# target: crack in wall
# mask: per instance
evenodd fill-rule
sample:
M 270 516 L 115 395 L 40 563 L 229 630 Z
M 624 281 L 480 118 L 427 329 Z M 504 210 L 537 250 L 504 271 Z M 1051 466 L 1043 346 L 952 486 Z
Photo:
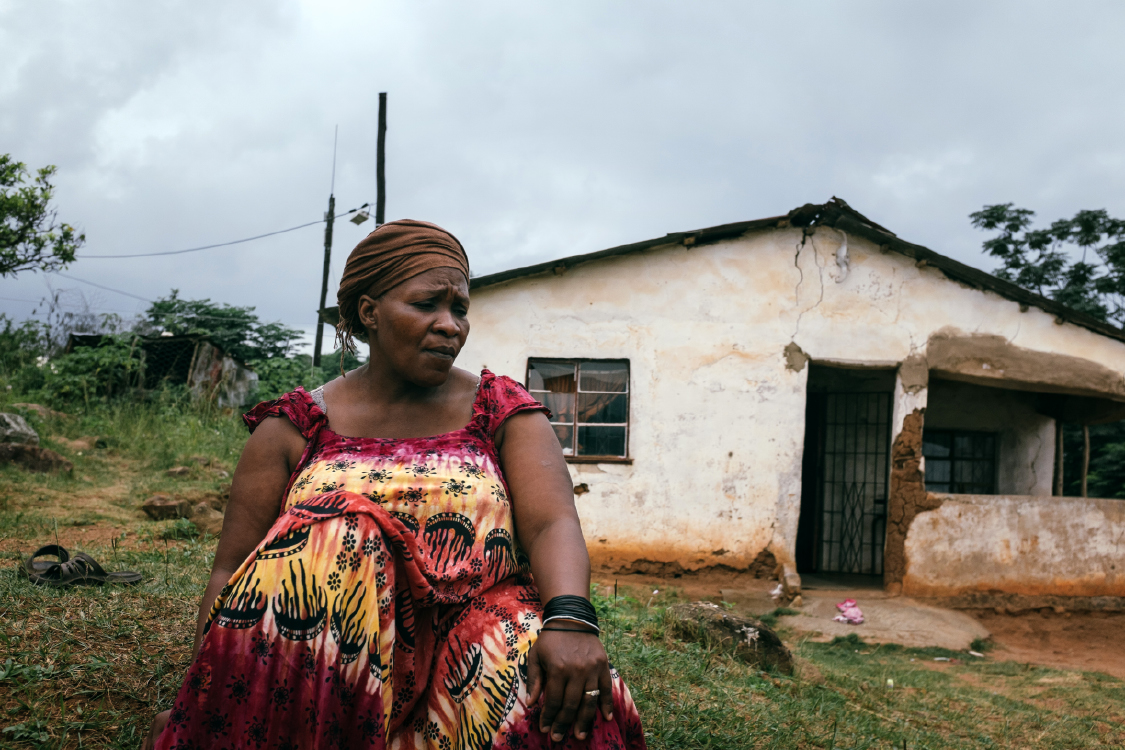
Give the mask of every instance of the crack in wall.
M 798 313 L 794 330 L 791 336 L 792 343 L 798 334 L 801 320 L 806 313 L 823 303 L 824 295 L 823 267 L 818 260 L 818 252 L 816 247 L 814 234 L 806 232 L 797 248 L 797 253 L 795 259 L 795 264 L 801 272 L 801 278 L 795 289 L 795 294 Z M 820 282 L 820 295 L 817 303 L 805 309 L 801 309 L 800 288 L 804 280 L 803 270 L 799 266 L 800 249 L 805 245 L 806 240 L 810 241 L 812 247 L 814 264 L 818 270 L 818 278 Z

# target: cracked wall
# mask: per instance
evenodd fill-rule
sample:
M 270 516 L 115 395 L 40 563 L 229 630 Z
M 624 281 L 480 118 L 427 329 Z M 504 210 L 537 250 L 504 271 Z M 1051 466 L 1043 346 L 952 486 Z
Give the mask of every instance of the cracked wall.
M 1037 596 L 1049 595 L 1095 597 L 1125 595 L 1125 501 L 1052 497 L 951 495 L 930 497 L 935 509 L 917 514 L 905 543 L 907 566 L 901 591 L 912 596 L 964 596 L 971 593 Z
M 836 257 L 845 236 L 837 230 L 781 227 L 699 247 L 674 244 L 571 266 L 562 275 L 544 274 L 473 290 L 472 331 L 458 365 L 473 372 L 483 366 L 523 381 L 528 357 L 626 358 L 631 363 L 629 463 L 571 464 L 571 476 L 590 490 L 575 499 L 594 561 L 619 570 L 638 560 L 691 570 L 718 565 L 747 570 L 766 549 L 781 563 L 793 559 L 799 506 L 808 362 L 845 366 L 899 368 L 892 433 L 898 436 L 910 415 L 927 407 L 926 343 L 940 330 L 1001 337 L 1012 346 L 1090 360 L 1107 369 L 1125 372 L 1125 344 L 1071 325 L 1056 323 L 1052 315 L 952 281 L 933 268 L 848 235 L 846 275 Z

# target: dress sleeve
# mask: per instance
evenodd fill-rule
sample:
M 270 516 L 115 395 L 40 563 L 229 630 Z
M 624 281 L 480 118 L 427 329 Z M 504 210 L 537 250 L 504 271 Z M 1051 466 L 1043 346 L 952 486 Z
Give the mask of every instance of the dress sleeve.
M 506 376 L 497 376 L 486 372 L 482 377 L 481 387 L 487 389 L 484 400 L 488 421 L 487 429 L 490 435 L 494 435 L 507 418 L 515 414 L 525 411 L 537 410 L 545 413 L 549 418 L 552 414 L 543 404 L 533 398 L 522 385 Z
M 306 439 L 310 439 L 316 434 L 326 421 L 326 415 L 315 403 L 309 394 L 299 386 L 295 391 L 289 392 L 274 400 L 262 402 L 243 415 L 243 420 L 252 434 L 263 420 L 270 417 L 286 417 L 301 433 Z

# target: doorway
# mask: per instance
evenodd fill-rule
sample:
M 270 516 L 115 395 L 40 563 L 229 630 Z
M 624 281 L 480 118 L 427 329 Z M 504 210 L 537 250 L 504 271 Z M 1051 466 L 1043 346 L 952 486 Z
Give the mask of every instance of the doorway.
M 872 576 L 882 576 L 888 499 L 891 416 L 894 370 L 858 370 L 810 364 L 807 399 L 801 499 L 796 554 L 799 573 Z

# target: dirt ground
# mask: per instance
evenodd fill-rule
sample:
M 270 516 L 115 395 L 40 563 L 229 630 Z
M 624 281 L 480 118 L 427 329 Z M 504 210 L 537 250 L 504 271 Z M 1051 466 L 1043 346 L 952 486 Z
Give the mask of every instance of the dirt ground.
M 1122 634 L 1125 630 L 1125 613 L 1085 612 L 1070 612 L 1058 614 L 1051 611 L 1014 614 L 997 614 L 991 611 L 973 611 L 973 615 L 990 631 L 997 648 L 988 654 L 993 659 L 1023 662 L 1063 669 L 1103 672 L 1125 680 L 1125 647 L 1122 643 Z
M 974 610 L 968 612 L 990 632 L 995 647 L 986 657 L 996 661 L 1013 661 L 1071 670 L 1103 672 L 1125 680 L 1125 647 L 1122 643 L 1122 635 L 1125 631 L 1125 613 L 1033 611 L 1015 614 L 998 614 L 991 610 Z M 662 596 L 674 593 L 683 598 L 720 602 L 722 589 L 757 589 L 772 587 L 774 583 L 730 571 L 704 571 L 687 573 L 677 578 L 632 574 L 617 575 L 607 570 L 595 570 L 592 579 L 608 593 L 616 582 L 621 593 L 636 598 L 659 600 Z

